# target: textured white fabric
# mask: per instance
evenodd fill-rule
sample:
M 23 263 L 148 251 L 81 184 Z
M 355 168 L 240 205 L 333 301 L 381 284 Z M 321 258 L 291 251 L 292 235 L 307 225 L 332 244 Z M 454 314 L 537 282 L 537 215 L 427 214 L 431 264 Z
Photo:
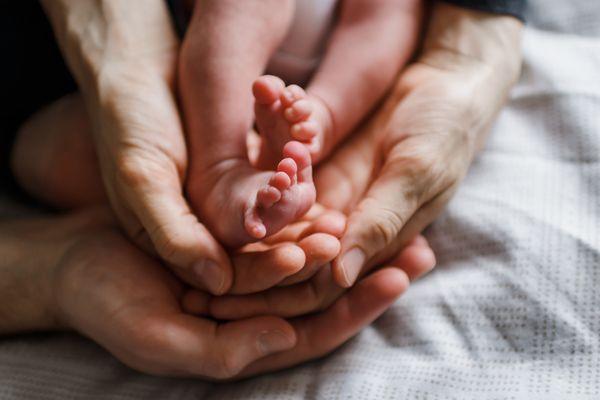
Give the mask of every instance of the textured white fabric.
M 525 61 L 523 76 L 496 125 L 485 150 L 471 168 L 470 174 L 442 217 L 426 233 L 440 258 L 437 270 L 416 284 L 383 316 L 354 339 L 328 357 L 289 370 L 236 383 L 214 384 L 193 380 L 159 379 L 134 372 L 123 366 L 95 344 L 76 335 L 54 334 L 4 339 L 0 341 L 0 399 L 24 399 L 107 398 L 120 399 L 422 399 L 600 399 L 600 153 L 600 1 L 532 0 L 524 45 Z

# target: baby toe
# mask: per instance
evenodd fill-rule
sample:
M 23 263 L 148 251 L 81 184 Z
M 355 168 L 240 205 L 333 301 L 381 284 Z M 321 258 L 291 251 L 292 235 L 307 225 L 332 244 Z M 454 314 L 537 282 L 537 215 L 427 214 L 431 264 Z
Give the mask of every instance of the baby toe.
M 305 120 L 309 117 L 313 110 L 313 105 L 309 100 L 305 99 L 300 99 L 284 110 L 284 116 L 288 122 L 293 123 L 301 122 Z
M 297 165 L 293 158 L 289 157 L 284 159 L 278 164 L 277 169 L 278 172 L 282 172 L 286 174 L 289 178 L 292 184 L 295 182 L 297 170 Z
M 283 156 L 287 159 L 292 159 L 294 163 L 298 170 L 302 170 L 312 165 L 310 153 L 305 145 L 297 141 L 289 141 L 284 147 L 283 152 Z
M 286 189 L 290 186 L 292 181 L 290 176 L 286 172 L 282 171 L 277 171 L 271 178 L 269 182 L 271 186 L 279 191 L 282 191 Z M 289 167 L 287 167 L 289 171 Z
M 275 203 L 279 201 L 281 197 L 281 193 L 278 188 L 271 186 L 262 189 L 258 191 L 257 196 L 257 205 L 266 208 L 270 207 Z
M 307 97 L 306 93 L 300 86 L 296 85 L 290 85 L 284 89 L 281 93 L 280 99 L 285 108 L 292 106 L 293 103 L 299 100 L 303 99 Z
M 281 95 L 285 87 L 284 81 L 275 76 L 269 75 L 264 75 L 255 80 L 252 87 L 252 91 L 257 103 L 267 105 L 275 102 Z
M 290 134 L 293 139 L 303 141 L 308 141 L 312 139 L 318 135 L 320 131 L 320 127 L 318 123 L 312 120 L 308 120 L 294 124 L 290 129 Z
M 245 216 L 244 222 L 244 226 L 248 234 L 253 237 L 257 239 L 261 239 L 266 236 L 266 228 L 262 221 L 259 217 L 254 206 L 248 211 Z

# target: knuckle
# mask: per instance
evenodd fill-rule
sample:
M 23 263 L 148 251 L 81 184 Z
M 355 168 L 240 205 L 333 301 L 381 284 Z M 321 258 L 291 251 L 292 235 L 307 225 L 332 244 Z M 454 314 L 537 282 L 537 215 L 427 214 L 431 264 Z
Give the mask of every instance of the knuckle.
M 405 219 L 402 215 L 402 212 L 393 208 L 381 205 L 375 199 L 369 198 L 362 203 L 361 208 L 366 209 L 375 210 L 369 213 L 369 222 L 362 225 L 362 238 L 364 242 L 370 243 L 370 245 L 380 249 L 390 245 L 394 242 L 405 223 Z
M 388 208 L 380 208 L 373 221 L 373 231 L 372 233 L 374 238 L 379 238 L 379 247 L 384 247 L 393 243 L 404 225 L 404 221 L 400 214 L 395 210 Z
M 170 238 L 163 235 L 154 236 L 153 242 L 155 246 L 157 252 L 164 260 L 171 261 L 176 258 L 177 254 L 181 251 L 181 246 L 175 238 Z
M 393 168 L 409 179 L 409 183 L 414 184 L 411 186 L 422 186 L 424 180 L 426 180 L 434 171 L 438 162 L 436 158 L 436 151 L 421 145 L 419 146 L 413 146 L 410 152 L 403 152 L 394 156 L 390 160 L 391 169 Z
M 418 202 L 423 203 L 430 200 L 441 192 L 445 190 L 450 186 L 454 186 L 460 180 L 462 175 L 461 170 L 464 161 L 467 157 L 459 154 L 457 148 L 453 156 L 444 157 L 444 155 L 439 159 L 429 161 L 427 171 L 423 173 L 422 177 L 423 181 L 423 190 L 420 194 Z
M 181 254 L 186 252 L 189 248 L 189 244 L 185 237 L 175 232 L 173 232 L 165 226 L 158 226 L 150 231 L 149 233 L 157 253 L 164 259 L 177 264 L 177 260 L 179 259 Z
M 221 379 L 219 380 L 229 379 L 234 377 L 242 370 L 244 366 L 240 363 L 239 358 L 234 353 L 230 352 L 223 352 L 217 359 L 213 369 L 214 373 L 213 374 L 215 379 Z
M 317 311 L 322 311 L 325 307 L 325 299 L 324 292 L 319 289 L 314 280 L 308 280 L 305 285 L 305 294 L 304 303 L 306 308 L 308 312 Z
M 173 156 L 170 151 L 160 146 L 133 139 L 128 139 L 127 141 L 120 144 L 121 148 L 115 158 L 115 165 L 117 181 L 126 188 L 131 187 L 138 190 L 142 188 L 153 187 L 161 187 L 172 182 L 172 178 L 180 179 L 182 175 L 182 163 Z
M 189 372 L 193 375 L 202 376 L 217 380 L 226 380 L 235 377 L 244 367 L 238 360 L 236 353 L 218 345 L 218 340 L 205 343 L 197 348 L 190 351 L 190 358 L 195 360 L 192 364 Z M 215 326 L 211 336 L 216 339 L 218 327 Z
M 143 157 L 138 155 L 126 154 L 122 154 L 117 157 L 116 162 L 116 175 L 117 181 L 127 187 L 132 187 L 136 188 L 147 185 L 150 181 L 151 183 L 152 175 L 147 167 Z

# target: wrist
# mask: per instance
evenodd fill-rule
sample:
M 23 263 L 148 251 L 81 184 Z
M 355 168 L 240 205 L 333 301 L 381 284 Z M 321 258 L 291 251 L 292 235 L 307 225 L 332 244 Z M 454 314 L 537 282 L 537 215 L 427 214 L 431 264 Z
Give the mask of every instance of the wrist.
M 7 222 L 3 222 L 0 227 L 0 247 L 3 255 L 0 267 L 0 334 L 9 334 L 36 331 L 61 329 L 61 324 L 57 318 L 53 288 L 53 272 L 61 252 L 56 243 L 38 241 L 39 237 L 36 230 L 40 228 L 40 221 L 31 219 Z
M 107 85 L 121 86 L 133 78 L 139 80 L 146 76 L 159 76 L 166 80 L 173 79 L 178 48 L 179 44 L 164 0 L 110 0 L 92 1 L 70 0 L 42 0 L 42 4 L 53 26 L 56 37 L 68 65 L 86 98 L 98 96 L 105 91 Z
M 72 307 L 77 305 L 73 300 L 65 302 L 65 277 L 72 275 L 73 263 L 69 261 L 73 259 L 79 244 L 92 232 L 114 224 L 111 214 L 103 209 L 95 209 L 58 217 L 34 217 L 2 222 L 0 226 L 0 290 L 0 335 L 37 331 L 61 330 L 71 328 L 65 314 L 65 305 Z
M 522 22 L 514 17 L 494 14 L 465 9 L 437 1 L 433 7 L 422 50 L 413 69 L 406 72 L 399 86 L 399 90 L 424 90 L 428 87 L 433 92 L 441 93 L 445 103 L 452 104 L 456 112 L 462 115 L 459 132 L 465 142 L 471 156 L 481 149 L 488 132 L 498 113 L 505 103 L 510 90 L 519 78 L 522 63 L 521 48 Z
M 465 64 L 478 64 L 492 70 L 494 74 L 501 74 L 513 83 L 519 77 L 521 66 L 521 40 L 523 23 L 515 17 L 482 12 L 463 8 L 441 2 L 436 2 L 432 9 L 432 13 L 424 43 L 422 58 L 427 59 L 428 63 L 448 69 L 459 68 Z

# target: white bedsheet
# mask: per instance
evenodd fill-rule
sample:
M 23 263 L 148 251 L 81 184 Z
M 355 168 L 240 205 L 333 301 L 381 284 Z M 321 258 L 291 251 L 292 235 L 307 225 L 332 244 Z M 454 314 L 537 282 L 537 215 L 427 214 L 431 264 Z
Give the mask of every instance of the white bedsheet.
M 600 154 L 600 1 L 532 0 L 524 45 L 525 65 L 522 80 L 513 92 L 511 102 L 501 116 L 487 146 L 443 216 L 429 229 L 428 236 L 439 257 L 438 269 L 418 283 L 383 316 L 353 340 L 328 357 L 289 370 L 236 383 L 212 384 L 194 380 L 159 379 L 130 371 L 92 342 L 72 334 L 54 334 L 0 340 L 0 399 L 63 399 L 67 398 L 162 399 L 298 399 L 302 398 L 345 399 L 600 399 Z

